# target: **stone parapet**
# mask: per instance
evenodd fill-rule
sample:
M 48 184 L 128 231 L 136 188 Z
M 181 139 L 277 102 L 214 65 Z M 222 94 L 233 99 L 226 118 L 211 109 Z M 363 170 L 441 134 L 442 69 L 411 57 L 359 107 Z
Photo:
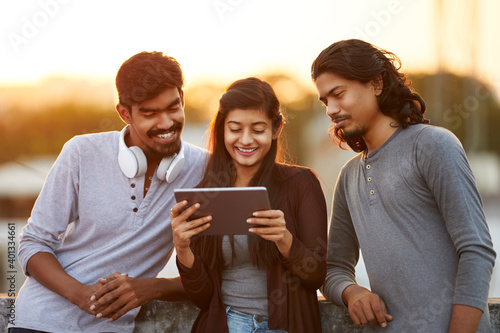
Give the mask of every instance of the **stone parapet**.
M 189 302 L 185 301 L 181 302 L 175 302 L 153 301 L 142 308 L 136 320 L 136 327 L 133 333 L 188 333 L 195 318 L 198 312 L 197 308 Z M 361 328 L 353 324 L 346 310 L 325 300 L 320 300 L 320 310 L 322 321 L 322 327 L 323 333 L 361 333 Z M 0 295 L 0 333 L 7 332 L 8 318 L 10 311 L 13 311 L 11 306 L 13 299 Z M 500 333 L 500 298 L 489 299 L 489 309 L 493 332 Z

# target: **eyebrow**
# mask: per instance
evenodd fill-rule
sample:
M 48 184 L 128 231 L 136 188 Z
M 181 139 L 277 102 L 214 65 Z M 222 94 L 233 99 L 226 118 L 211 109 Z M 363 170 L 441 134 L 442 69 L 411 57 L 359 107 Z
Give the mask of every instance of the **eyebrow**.
M 140 107 L 139 110 L 141 112 L 152 112 L 165 111 L 178 104 L 181 103 L 181 99 L 179 98 L 177 98 L 164 108 L 162 109 L 155 109 L 143 107 Z
M 319 99 L 321 101 L 327 100 L 326 99 L 326 97 L 329 96 L 337 90 L 341 88 L 345 87 L 345 85 L 339 85 L 337 86 L 336 86 L 329 90 L 324 96 L 320 96 Z
M 264 121 L 259 121 L 261 122 L 255 122 L 251 124 L 252 126 L 257 125 L 268 125 L 268 123 Z M 234 124 L 241 125 L 241 123 L 233 120 L 231 120 L 226 123 L 228 124 Z

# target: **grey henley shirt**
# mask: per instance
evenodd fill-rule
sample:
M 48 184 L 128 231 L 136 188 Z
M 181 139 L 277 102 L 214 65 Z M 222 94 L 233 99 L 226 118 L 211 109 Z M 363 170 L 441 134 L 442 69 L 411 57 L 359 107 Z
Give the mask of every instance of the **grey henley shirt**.
M 365 332 L 413 332 L 438 333 L 447 332 L 453 304 L 463 304 L 484 310 L 478 332 L 489 332 L 490 325 L 487 304 L 489 284 L 496 255 L 494 251 L 474 178 L 459 140 L 449 130 L 429 125 L 412 125 L 405 129 L 399 128 L 387 142 L 366 157 L 364 153 L 353 158 L 344 166 L 338 179 L 333 200 L 328 253 L 328 272 L 324 287 L 325 297 L 344 307 L 341 296 L 344 289 L 355 282 L 355 267 L 361 249 L 372 290 L 386 302 L 389 312 L 394 318 L 385 329 L 369 325 L 365 326 Z

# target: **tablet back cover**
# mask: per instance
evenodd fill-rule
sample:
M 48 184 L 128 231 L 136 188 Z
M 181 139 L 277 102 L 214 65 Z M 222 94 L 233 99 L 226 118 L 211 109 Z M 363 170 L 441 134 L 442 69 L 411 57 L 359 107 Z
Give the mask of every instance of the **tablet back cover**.
M 248 230 L 252 226 L 245 221 L 256 211 L 271 209 L 266 187 L 229 187 L 227 188 L 211 188 L 177 189 L 173 191 L 177 202 L 184 200 L 188 201 L 187 207 L 199 202 L 201 207 L 188 219 L 191 220 L 208 215 L 212 216 L 211 226 L 198 235 L 248 235 L 252 234 Z

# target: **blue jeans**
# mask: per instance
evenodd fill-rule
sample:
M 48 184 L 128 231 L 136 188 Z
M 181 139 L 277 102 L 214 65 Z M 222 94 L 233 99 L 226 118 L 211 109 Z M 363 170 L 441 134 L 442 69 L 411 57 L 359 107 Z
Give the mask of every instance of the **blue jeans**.
M 252 332 L 265 333 L 271 332 L 278 333 L 287 333 L 286 330 L 272 330 L 268 328 L 268 318 L 264 316 L 258 315 L 251 315 L 240 312 L 229 306 L 226 306 L 226 313 L 229 333 L 254 333 Z

